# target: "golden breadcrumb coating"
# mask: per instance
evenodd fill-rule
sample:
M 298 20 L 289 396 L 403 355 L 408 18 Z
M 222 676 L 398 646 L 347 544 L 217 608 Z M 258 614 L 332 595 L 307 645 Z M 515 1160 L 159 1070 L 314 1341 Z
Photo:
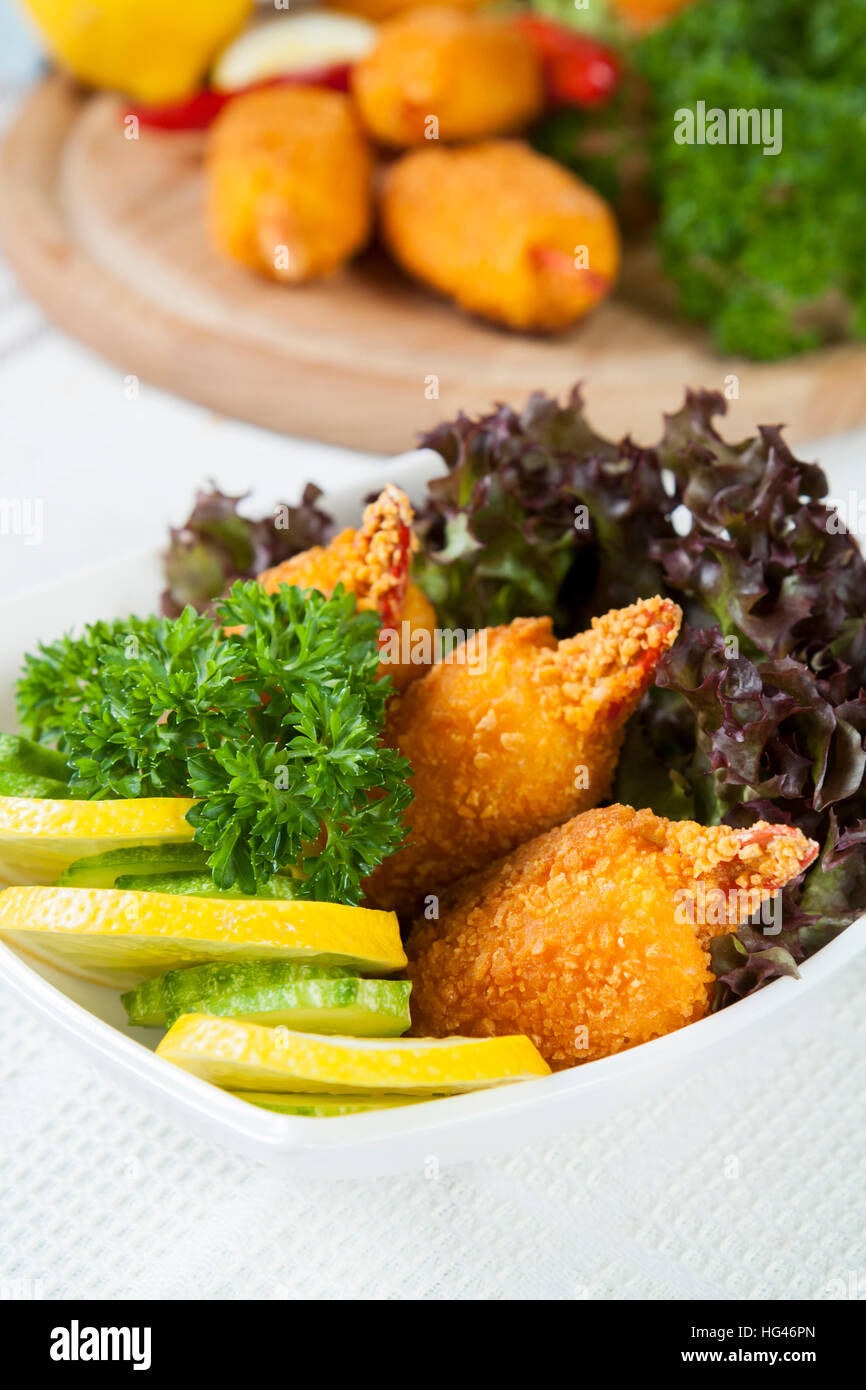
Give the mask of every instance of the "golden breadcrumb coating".
M 418 919 L 407 943 L 413 1035 L 432 1036 L 526 1033 L 554 1070 L 606 1056 L 682 1027 L 707 1013 L 713 979 L 706 947 L 711 937 L 730 930 L 758 906 L 735 889 L 747 887 L 761 900 L 806 869 L 819 847 L 794 828 L 760 823 L 746 830 L 668 822 L 649 811 L 616 805 L 586 812 L 526 844 L 505 859 L 448 890 L 441 901 L 439 921 Z M 688 920 L 718 898 L 725 904 L 719 920 L 705 924 Z
M 387 859 L 364 884 L 369 902 L 410 914 L 421 900 L 541 832 L 600 802 L 609 794 L 626 721 L 651 683 L 661 654 L 675 641 L 682 617 L 677 605 L 657 596 L 595 619 L 590 630 L 557 644 L 549 618 L 518 619 L 506 626 L 482 630 L 430 669 L 389 707 L 384 740 L 410 760 L 414 800 L 406 812 L 410 843 Z
M 316 546 L 260 574 L 259 580 L 267 592 L 274 592 L 283 584 L 305 588 L 315 588 L 329 597 L 338 583 L 356 596 L 358 610 L 380 612 L 384 630 L 395 629 L 407 621 L 410 633 L 433 630 L 437 619 L 430 603 L 417 587 L 409 581 L 409 566 L 417 541 L 412 530 L 413 511 L 405 492 L 390 483 L 365 510 L 359 530 L 344 529 L 327 547 Z M 408 661 L 382 666 L 399 690 L 425 673 L 424 662 Z
M 408 146 L 438 139 L 445 141 L 471 140 L 520 131 L 540 114 L 545 100 L 541 58 L 509 20 L 440 7 L 413 9 L 381 26 L 375 47 L 353 67 L 352 88 L 364 126 L 376 140 L 395 146 Z
M 229 102 L 212 127 L 207 160 L 209 222 L 215 244 L 227 255 L 278 281 L 294 284 L 334 272 L 368 242 L 371 226 L 372 154 L 350 99 L 341 92 L 305 86 L 276 86 L 240 95 Z
M 616 219 L 603 197 L 568 170 L 517 140 L 492 140 L 453 148 L 435 141 L 411 151 L 389 166 L 382 180 L 381 227 L 383 238 L 394 259 L 410 274 L 450 298 L 467 311 L 524 331 L 557 331 L 566 328 L 593 308 L 612 288 L 619 270 L 620 246 Z
M 705 896 L 697 901 L 698 913 L 692 913 L 696 933 L 703 946 L 727 927 L 734 928 L 754 912 L 774 893 L 799 874 L 815 857 L 818 847 L 794 827 L 760 821 L 745 829 L 735 829 L 723 825 L 707 828 L 688 821 L 665 823 L 666 844 L 678 854 L 690 881 L 711 883 L 719 898 L 708 903 Z M 710 908 L 711 916 L 707 921 L 706 913 Z

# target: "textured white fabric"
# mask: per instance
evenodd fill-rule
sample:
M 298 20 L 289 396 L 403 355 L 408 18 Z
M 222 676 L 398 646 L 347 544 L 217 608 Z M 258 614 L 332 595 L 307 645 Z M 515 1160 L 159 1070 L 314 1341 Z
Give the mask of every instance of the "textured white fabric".
M 777 1018 L 724 1059 L 655 1100 L 585 1132 L 503 1156 L 443 1169 L 437 1181 L 419 1174 L 331 1184 L 272 1176 L 165 1123 L 58 1044 L 0 990 L 0 1232 L 0 1294 L 49 1297 L 410 1299 L 767 1298 L 866 1296 L 864 1252 L 864 1079 L 866 958 L 853 970 Z
M 437 1299 L 727 1298 L 866 1296 L 864 1149 L 866 1145 L 866 1021 L 863 1008 L 866 957 L 666 1095 L 594 1128 L 512 1154 L 442 1170 L 437 1181 L 420 1174 L 331 1184 L 274 1177 L 173 1127 L 132 1099 L 50 1035 L 0 988 L 0 1297 Z M 294 495 L 308 476 L 337 487 L 368 466 L 344 451 L 291 441 L 227 422 L 143 387 L 139 400 L 124 399 L 122 370 L 101 363 L 49 327 L 5 272 L 0 272 L 0 451 L 3 495 L 45 496 L 46 543 L 28 548 L 7 536 L 0 545 L 0 594 L 18 591 L 160 541 L 167 520 L 180 520 L 193 487 L 211 475 L 230 491 L 257 484 L 263 496 Z M 864 435 L 822 449 L 839 489 L 853 483 L 864 441 Z M 105 531 L 99 515 L 109 512 L 126 523 Z

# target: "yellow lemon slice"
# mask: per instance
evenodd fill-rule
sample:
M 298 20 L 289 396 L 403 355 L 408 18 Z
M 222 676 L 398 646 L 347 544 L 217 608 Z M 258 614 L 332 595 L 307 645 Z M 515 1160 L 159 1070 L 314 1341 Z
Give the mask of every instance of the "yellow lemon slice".
M 254 899 L 215 899 L 130 890 L 53 887 L 12 887 L 0 892 L 0 935 L 12 944 L 50 964 L 84 979 L 122 989 L 173 968 L 214 961 L 314 960 L 321 964 L 350 966 L 368 975 L 392 973 L 406 964 L 395 913 L 321 902 Z
M 63 66 L 88 85 L 121 89 L 137 100 L 154 104 L 176 101 L 194 91 L 215 53 L 236 34 L 252 8 L 252 0 L 148 0 L 142 5 L 139 0 L 23 0 L 26 7 L 41 30 L 50 53 Z
M 424 1097 L 383 1095 L 375 1096 L 332 1095 L 308 1093 L 281 1093 L 246 1091 L 231 1092 L 238 1099 L 278 1113 L 314 1117 L 328 1117 L 410 1106 L 424 1102 Z
M 425 1095 L 454 1093 L 547 1075 L 550 1070 L 528 1037 L 514 1036 L 484 1038 L 408 1039 L 337 1038 L 296 1032 L 201 1014 L 180 1017 L 159 1044 L 157 1054 L 200 1077 L 230 1090 L 277 1092 L 386 1093 Z
M 99 854 L 111 849 L 192 840 L 194 831 L 185 818 L 194 801 L 180 798 L 150 798 L 97 801 L 56 800 L 26 797 L 0 797 L 0 883 L 53 883 L 66 867 L 81 857 Z

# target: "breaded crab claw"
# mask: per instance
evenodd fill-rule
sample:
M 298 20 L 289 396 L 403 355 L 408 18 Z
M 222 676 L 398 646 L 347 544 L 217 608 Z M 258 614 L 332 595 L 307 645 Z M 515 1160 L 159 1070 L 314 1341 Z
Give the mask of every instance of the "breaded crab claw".
M 707 948 L 712 937 L 731 931 L 813 862 L 819 846 L 794 827 L 760 822 L 746 830 L 664 820 L 650 811 L 615 805 L 584 813 L 524 845 L 502 861 L 454 886 L 442 900 L 439 920 L 418 919 L 407 944 L 413 1029 L 418 1036 L 527 1034 L 554 1070 L 603 1057 L 666 1034 L 700 1018 L 709 1010 L 713 980 Z
M 410 914 L 423 899 L 538 834 L 599 803 L 609 794 L 626 723 L 652 681 L 658 662 L 677 637 L 682 613 L 672 601 L 654 596 L 596 619 L 589 630 L 557 643 L 549 618 L 526 618 L 475 633 L 436 664 L 390 706 L 384 738 L 411 762 L 414 799 L 406 814 L 410 841 L 380 866 L 365 886 L 373 904 Z
M 412 531 L 413 510 L 404 491 L 390 484 L 366 507 L 360 529 L 345 528 L 327 547 L 315 546 L 260 574 L 259 580 L 268 592 L 274 592 L 283 584 L 316 589 L 329 596 L 339 583 L 356 597 L 358 610 L 377 610 L 382 618 L 380 649 L 383 653 L 383 671 L 390 675 L 398 691 L 425 673 L 426 662 L 415 659 L 420 652 L 423 657 L 425 643 L 411 641 L 416 633 L 433 633 L 436 621 L 431 604 L 409 577 L 411 557 L 417 544 Z M 395 645 L 397 659 L 389 660 L 392 644 L 389 640 L 395 633 L 403 637 L 403 624 L 408 624 L 404 640 Z

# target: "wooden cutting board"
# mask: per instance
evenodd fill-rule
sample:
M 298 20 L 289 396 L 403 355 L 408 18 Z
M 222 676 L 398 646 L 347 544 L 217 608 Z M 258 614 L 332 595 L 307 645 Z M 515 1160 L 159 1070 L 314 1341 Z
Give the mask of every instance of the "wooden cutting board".
M 202 135 L 141 132 L 138 141 L 124 138 L 122 100 L 111 95 L 83 96 L 61 77 L 51 77 L 31 94 L 0 150 L 0 245 L 27 289 L 61 327 L 133 375 L 219 411 L 285 432 L 381 453 L 411 448 L 418 432 L 458 412 L 486 410 L 497 399 L 521 406 L 533 389 L 561 394 L 582 379 L 592 420 L 602 431 L 650 442 L 660 434 L 660 413 L 678 408 L 686 385 L 723 389 L 729 374 L 738 376 L 739 399 L 731 400 L 729 434 L 750 434 L 757 422 L 788 423 L 792 439 L 844 430 L 866 422 L 866 348 L 846 345 L 770 366 L 717 357 L 700 330 L 677 321 L 650 250 L 629 257 L 617 296 L 566 335 L 550 339 L 508 333 L 469 319 L 407 280 L 377 251 L 330 280 L 298 289 L 275 285 L 219 258 L 209 244 L 202 216 Z

